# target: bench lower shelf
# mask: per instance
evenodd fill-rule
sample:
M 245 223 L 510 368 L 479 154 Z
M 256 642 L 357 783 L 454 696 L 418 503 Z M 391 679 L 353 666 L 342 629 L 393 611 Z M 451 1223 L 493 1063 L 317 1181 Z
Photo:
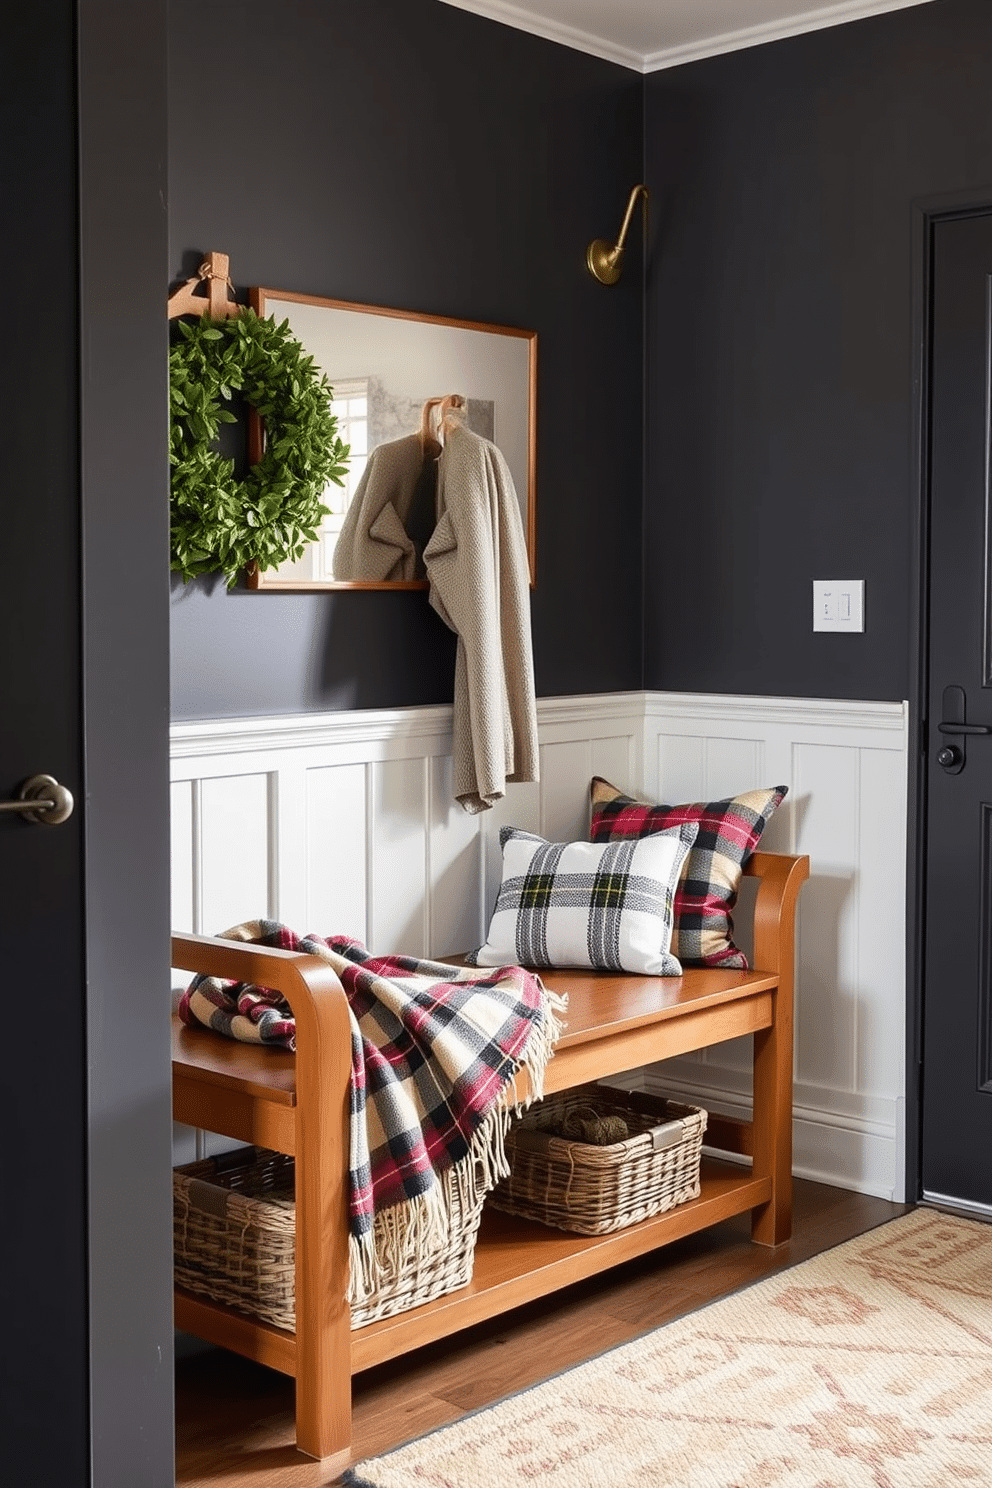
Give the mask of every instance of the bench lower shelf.
M 473 1279 L 467 1286 L 421 1306 L 365 1326 L 351 1334 L 351 1361 L 353 1374 L 492 1317 L 770 1201 L 771 1179 L 753 1177 L 750 1169 L 703 1156 L 700 1196 L 656 1217 L 608 1235 L 590 1237 L 557 1230 L 493 1210 L 485 1211 L 475 1252 Z M 293 1333 L 268 1325 L 182 1290 L 176 1290 L 176 1325 L 206 1340 L 231 1349 L 286 1374 L 296 1375 L 296 1339 Z

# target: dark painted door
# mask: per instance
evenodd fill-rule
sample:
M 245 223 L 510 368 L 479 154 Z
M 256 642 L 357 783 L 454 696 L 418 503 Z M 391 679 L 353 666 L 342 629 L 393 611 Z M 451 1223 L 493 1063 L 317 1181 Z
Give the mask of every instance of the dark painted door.
M 922 1113 L 922 1172 L 924 1193 L 992 1207 L 992 588 L 988 461 L 992 295 L 992 214 L 937 221 L 933 230 L 930 619 L 927 782 L 928 786 Z
M 0 493 L 0 643 L 3 662 L 0 713 L 0 802 L 11 798 L 26 776 L 49 772 L 81 796 L 79 389 L 74 25 L 71 5 L 63 3 L 41 12 L 16 8 L 5 17 L 0 115 L 0 140 L 6 228 L 1 235 L 5 354 L 0 359 L 0 403 L 6 411 Z M 86 1266 L 86 1138 L 84 958 L 82 884 L 82 807 L 72 817 L 61 826 L 45 827 L 0 814 L 0 977 L 4 1008 L 1 1063 L 4 1124 L 0 1280 L 3 1296 L 2 1440 L 9 1480 L 24 1484 L 88 1482 L 89 1432 Z M 43 293 L 26 292 L 25 274 Z

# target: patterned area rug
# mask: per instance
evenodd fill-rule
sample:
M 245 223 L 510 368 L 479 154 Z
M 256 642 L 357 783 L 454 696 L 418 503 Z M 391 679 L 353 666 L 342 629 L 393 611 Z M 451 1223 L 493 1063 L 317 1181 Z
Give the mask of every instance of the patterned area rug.
M 992 1485 L 992 1226 L 920 1209 L 492 1407 L 355 1468 L 345 1481 L 374 1488 L 475 1488 L 487 1484 L 569 1488 L 929 1488 Z

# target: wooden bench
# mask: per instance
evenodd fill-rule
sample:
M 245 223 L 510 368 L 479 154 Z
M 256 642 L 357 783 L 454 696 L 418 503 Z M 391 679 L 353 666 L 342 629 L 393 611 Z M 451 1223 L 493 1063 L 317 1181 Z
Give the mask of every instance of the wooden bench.
M 703 1158 L 700 1197 L 653 1219 L 606 1236 L 583 1237 L 491 1211 L 484 1212 L 471 1284 L 455 1293 L 352 1331 L 345 1291 L 348 1261 L 347 1178 L 350 1035 L 345 995 L 332 969 L 315 957 L 186 934 L 173 938 L 174 966 L 268 986 L 285 993 L 297 1021 L 297 1055 L 230 1042 L 207 1030 L 187 1029 L 174 1019 L 173 1102 L 175 1120 L 296 1157 L 296 1332 L 279 1329 L 176 1289 L 176 1326 L 295 1377 L 297 1448 L 339 1472 L 350 1460 L 351 1375 L 742 1212 L 751 1211 L 753 1240 L 775 1246 L 791 1235 L 794 922 L 796 898 L 809 872 L 808 858 L 756 852 L 744 871 L 759 880 L 754 919 L 754 971 L 688 969 L 680 979 L 577 972 L 541 972 L 546 985 L 569 996 L 566 1026 L 546 1073 L 547 1094 L 747 1034 L 754 1034 L 753 1120 L 748 1124 L 710 1116 L 706 1145 L 753 1159 L 749 1165 Z

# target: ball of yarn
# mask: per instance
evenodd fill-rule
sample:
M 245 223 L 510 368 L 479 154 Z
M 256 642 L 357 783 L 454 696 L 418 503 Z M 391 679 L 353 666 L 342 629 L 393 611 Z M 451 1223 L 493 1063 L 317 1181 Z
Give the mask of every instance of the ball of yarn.
M 584 1113 L 580 1110 L 572 1110 L 565 1118 L 562 1124 L 562 1135 L 567 1139 L 585 1142 L 594 1145 L 610 1145 L 628 1140 L 630 1133 L 627 1123 L 622 1116 L 615 1114 Z

